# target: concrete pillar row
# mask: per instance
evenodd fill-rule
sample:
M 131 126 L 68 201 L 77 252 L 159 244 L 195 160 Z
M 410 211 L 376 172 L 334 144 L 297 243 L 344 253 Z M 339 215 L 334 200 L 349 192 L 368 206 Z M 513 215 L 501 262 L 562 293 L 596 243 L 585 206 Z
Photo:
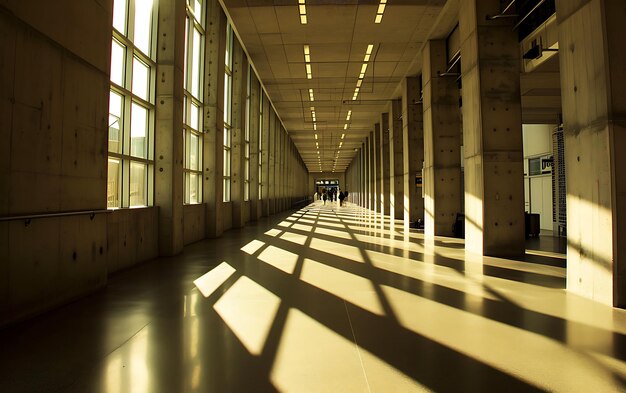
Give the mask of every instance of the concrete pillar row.
M 468 0 L 460 2 L 459 17 L 459 28 L 461 44 L 462 72 L 462 102 L 465 170 L 465 247 L 469 252 L 494 256 L 523 255 L 525 247 L 524 196 L 523 179 L 523 156 L 521 122 L 520 73 L 520 53 L 517 32 L 511 29 L 511 21 L 506 19 L 490 20 L 486 16 L 498 14 L 500 7 L 500 0 Z
M 374 202 L 375 202 L 373 210 L 378 213 L 381 213 L 382 199 L 382 189 L 381 191 L 382 183 L 382 166 L 381 154 L 382 150 L 381 146 L 380 125 L 381 124 L 377 123 L 374 126 L 373 146 L 374 152 L 374 162 L 373 166 L 375 175 L 375 188 L 374 186 L 375 193 Z
M 447 69 L 447 60 L 446 43 L 443 39 L 427 42 L 423 55 L 424 63 L 423 67 L 424 125 L 425 158 L 424 162 L 425 220 L 425 236 L 453 236 L 453 227 L 457 213 L 461 213 L 461 192 L 460 121 L 458 104 L 459 92 L 455 79 L 438 75 Z
M 403 147 L 402 102 L 400 98 L 391 101 L 389 117 L 390 173 L 390 217 L 393 219 L 404 219 L 404 185 L 403 166 L 404 162 L 403 157 L 404 152 Z
M 419 77 L 409 77 L 404 79 L 402 86 L 402 128 L 403 150 L 403 196 L 404 200 L 403 211 L 404 229 L 408 230 L 410 223 L 424 218 L 424 201 L 422 197 L 422 185 L 416 185 L 416 176 L 421 174 L 424 158 L 424 141 L 422 104 L 420 103 L 421 93 L 421 85 Z
M 616 307 L 626 307 L 626 232 L 624 228 L 626 221 L 626 99 L 626 56 L 626 44 L 623 38 L 626 9 L 622 0 L 557 0 L 557 20 L 559 33 L 561 89 L 562 94 L 567 198 L 567 288 L 577 294 Z

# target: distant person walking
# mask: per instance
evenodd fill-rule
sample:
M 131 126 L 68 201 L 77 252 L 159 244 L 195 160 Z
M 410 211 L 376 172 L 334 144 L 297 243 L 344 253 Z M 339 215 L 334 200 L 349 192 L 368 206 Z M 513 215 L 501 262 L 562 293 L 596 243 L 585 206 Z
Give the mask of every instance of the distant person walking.
M 324 200 L 324 205 L 326 204 L 327 196 L 326 192 L 324 192 L 322 196 L 323 202 Z
M 345 195 L 342 191 L 341 193 L 340 191 L 338 199 L 339 197 L 340 206 L 343 206 L 343 201 L 345 197 Z

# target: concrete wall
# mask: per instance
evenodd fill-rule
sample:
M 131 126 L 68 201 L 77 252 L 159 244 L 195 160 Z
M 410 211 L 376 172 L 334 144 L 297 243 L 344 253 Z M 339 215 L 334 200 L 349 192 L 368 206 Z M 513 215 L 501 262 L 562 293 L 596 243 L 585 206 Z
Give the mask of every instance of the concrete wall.
M 104 208 L 106 204 L 107 122 L 111 21 L 110 2 L 87 0 L 81 2 L 69 1 L 50 2 L 42 1 L 3 1 L 0 10 L 0 139 L 0 217 L 37 213 L 51 213 Z M 106 284 L 107 270 L 107 217 L 102 213 L 92 217 L 87 215 L 0 222 L 0 325 L 39 312 L 99 288 Z M 77 34 L 66 26 L 76 26 L 82 33 Z
M 185 205 L 183 208 L 183 225 L 184 243 L 185 245 L 193 243 L 203 239 L 206 237 L 206 230 L 205 213 L 206 205 L 202 204 L 195 204 L 193 205 Z

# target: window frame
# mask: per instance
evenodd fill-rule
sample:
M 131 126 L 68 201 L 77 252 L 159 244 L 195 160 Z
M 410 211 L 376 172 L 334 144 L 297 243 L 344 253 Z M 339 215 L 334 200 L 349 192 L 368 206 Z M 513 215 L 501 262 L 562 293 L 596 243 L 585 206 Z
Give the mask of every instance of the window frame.
M 123 58 L 121 64 L 122 85 L 115 81 L 109 80 L 109 101 L 113 93 L 119 95 L 121 99 L 121 116 L 117 116 L 119 123 L 119 136 L 117 141 L 119 145 L 116 149 L 112 149 L 110 123 L 107 132 L 108 145 L 107 150 L 108 161 L 107 172 L 107 208 L 111 209 L 153 206 L 154 202 L 154 153 L 155 95 L 156 61 L 154 57 L 156 42 L 156 27 L 158 10 L 155 3 L 150 15 L 150 34 L 147 54 L 134 44 L 135 22 L 135 12 L 136 0 L 124 0 L 124 31 L 120 32 L 112 25 L 111 46 L 116 42 L 123 48 Z M 133 123 L 133 109 L 134 105 L 146 110 L 143 154 L 139 155 L 133 153 L 132 127 Z M 135 89 L 133 77 L 136 77 L 134 68 L 135 60 L 147 68 L 147 91 L 145 96 L 140 96 Z M 143 181 L 138 182 L 142 198 L 140 203 L 134 203 L 132 194 L 135 187 L 133 180 L 133 169 L 139 166 L 143 167 Z M 111 162 L 117 162 L 119 167 L 116 171 L 117 181 L 111 181 Z M 109 119 L 113 116 L 109 107 Z M 111 62 L 111 72 L 115 65 Z

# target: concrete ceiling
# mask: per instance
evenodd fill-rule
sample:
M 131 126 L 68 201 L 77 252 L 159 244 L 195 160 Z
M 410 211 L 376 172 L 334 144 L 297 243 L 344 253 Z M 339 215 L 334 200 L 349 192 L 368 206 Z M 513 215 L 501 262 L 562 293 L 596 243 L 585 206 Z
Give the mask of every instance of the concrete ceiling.
M 248 53 L 270 98 L 310 172 L 329 171 L 344 172 L 365 138 L 386 108 L 390 99 L 397 97 L 399 85 L 403 77 L 417 74 L 420 61 L 416 61 L 419 50 L 431 31 L 446 1 L 442 0 L 388 0 L 381 23 L 374 24 L 379 0 L 348 0 L 338 1 L 306 0 L 307 24 L 300 24 L 298 0 L 223 0 L 224 5 L 233 22 L 236 31 Z M 357 100 L 352 100 L 367 48 L 370 44 L 374 46 Z M 312 79 L 307 79 L 304 51 L 304 44 L 310 47 Z M 311 107 L 315 109 L 317 133 L 314 129 Z M 309 89 L 313 89 L 314 101 L 310 101 Z M 351 119 L 346 121 L 347 113 L 351 110 Z M 318 136 L 319 150 L 316 146 L 316 132 Z M 339 148 L 344 133 L 343 146 Z

